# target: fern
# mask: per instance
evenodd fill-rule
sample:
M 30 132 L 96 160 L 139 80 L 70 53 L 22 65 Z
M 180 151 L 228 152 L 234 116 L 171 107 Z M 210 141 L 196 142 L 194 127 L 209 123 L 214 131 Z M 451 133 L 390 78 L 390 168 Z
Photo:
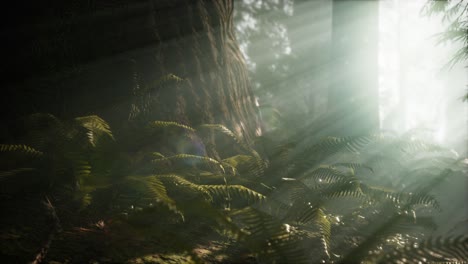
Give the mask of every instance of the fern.
M 263 175 L 266 167 L 266 164 L 256 150 L 255 150 L 240 139 L 230 130 L 223 125 L 217 124 L 205 124 L 198 127 L 197 126 L 197 131 L 207 129 L 214 130 L 222 133 L 228 136 L 235 141 L 236 144 L 244 149 L 247 153 L 251 154 L 254 158 L 256 165 L 254 170 L 251 170 L 252 174 L 259 176 Z
M 147 90 L 156 89 L 154 88 L 159 87 L 164 84 L 170 81 L 180 82 L 184 81 L 184 79 L 174 74 L 170 73 L 169 73 L 150 83 L 148 87 L 147 86 L 144 92 L 147 92 Z
M 226 165 L 230 167 L 234 173 L 235 175 L 235 168 L 230 166 L 228 163 L 223 163 L 209 157 L 187 154 L 178 154 L 168 157 L 163 157 L 158 159 L 154 159 L 152 162 L 157 164 L 161 164 L 166 163 L 169 161 L 171 162 L 175 162 L 179 164 L 192 164 L 194 165 L 199 164 L 203 164 L 209 166 L 213 165 L 219 167 L 225 174 L 225 167 Z
M 0 144 L 0 153 L 13 152 L 15 152 L 28 155 L 35 157 L 42 156 L 44 153 L 33 148 L 25 145 L 22 145 Z
M 265 196 L 255 191 L 241 185 L 202 185 L 199 187 L 202 187 L 209 191 L 212 197 L 216 197 L 217 199 L 229 197 L 235 201 L 245 201 L 250 204 L 254 204 L 255 203 L 264 201 L 266 198 Z
M 334 167 L 326 165 L 322 165 L 317 168 L 313 170 L 310 172 L 304 174 L 304 175 L 298 178 L 302 180 L 313 178 L 316 182 L 321 183 L 329 183 L 333 182 L 342 181 L 352 180 L 351 176 L 346 174 L 343 172 L 334 168 Z
M 74 119 L 83 127 L 88 130 L 87 132 L 88 140 L 89 138 L 89 143 L 93 146 L 95 146 L 98 140 L 101 135 L 106 135 L 112 139 L 114 139 L 113 135 L 111 131 L 110 127 L 106 121 L 95 115 L 90 115 L 92 116 L 88 116 L 78 117 Z
M 167 184 L 171 184 L 175 186 L 187 187 L 188 188 L 197 192 L 197 193 L 201 194 L 209 201 L 213 201 L 213 197 L 212 197 L 210 192 L 202 185 L 198 185 L 187 180 L 181 176 L 174 174 L 166 174 L 162 175 L 157 175 L 158 179 L 159 178 Z
M 351 169 L 353 171 L 357 171 L 355 170 L 359 169 L 363 168 L 368 170 L 373 173 L 374 173 L 374 169 L 371 167 L 367 165 L 360 163 L 354 163 L 347 162 L 343 163 L 335 163 L 332 165 L 331 166 L 336 168 L 343 167 Z
M 159 176 L 148 176 L 144 177 L 138 176 L 128 176 L 120 185 L 126 188 L 135 189 L 142 194 L 144 199 L 160 203 L 164 205 L 173 212 L 178 214 L 182 214 L 178 209 L 174 200 L 168 196 L 165 185 L 164 185 Z
M 359 153 L 363 148 L 376 140 L 380 136 L 362 136 L 358 137 L 341 137 L 343 138 L 335 137 L 328 137 L 322 140 L 311 148 L 308 152 L 308 154 L 310 150 L 313 153 L 324 155 L 331 155 L 343 150 L 353 153 Z
M 223 160 L 223 164 L 228 164 L 232 167 L 236 169 L 237 172 L 242 173 L 253 175 L 258 177 L 259 176 L 263 175 L 264 171 L 262 165 L 259 166 L 258 159 L 252 156 L 248 155 L 235 155 L 237 156 L 230 157 Z
M 362 184 L 361 188 L 364 194 L 372 200 L 377 201 L 387 200 L 392 202 L 395 204 L 412 205 L 410 206 L 419 205 L 430 206 L 436 209 L 441 209 L 436 199 L 430 195 L 422 193 L 415 193 L 395 192 L 390 190 L 386 190 L 381 188 L 372 187 L 368 187 L 367 185 Z
M 444 238 L 444 237 L 429 238 L 421 242 L 415 242 L 411 243 L 407 246 L 400 248 L 396 248 L 390 252 L 374 258 L 374 261 L 381 263 L 400 263 L 404 262 L 413 263 L 442 262 L 447 263 L 462 262 L 468 260 L 468 236 L 462 234 L 461 236 Z
M 295 234 L 289 230 L 286 225 L 283 224 L 269 215 L 253 208 L 247 207 L 245 209 L 234 211 L 232 215 L 233 219 L 237 220 L 243 226 L 243 230 L 248 234 L 245 242 L 257 257 L 261 261 L 268 263 L 308 263 L 308 256 L 302 246 L 301 242 Z
M 16 168 L 18 169 L 14 169 L 5 171 L 0 171 L 0 182 L 8 178 L 19 174 L 35 171 L 37 170 L 34 168 Z
M 195 132 L 195 128 L 194 130 L 192 127 L 175 122 L 167 121 L 154 121 L 150 123 L 150 126 L 153 128 L 158 128 L 163 129 L 175 127 L 176 128 L 180 128 L 191 132 Z

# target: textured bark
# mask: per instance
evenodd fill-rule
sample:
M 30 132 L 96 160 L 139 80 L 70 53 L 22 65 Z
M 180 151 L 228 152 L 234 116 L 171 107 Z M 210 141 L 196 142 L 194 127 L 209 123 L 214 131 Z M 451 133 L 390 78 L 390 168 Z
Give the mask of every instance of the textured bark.
M 2 120 L 33 112 L 50 112 L 59 116 L 69 117 L 86 114 L 98 114 L 116 125 L 128 119 L 131 107 L 148 108 L 146 119 L 177 121 L 194 126 L 204 123 L 222 123 L 249 141 L 253 138 L 257 127 L 255 106 L 242 56 L 234 36 L 232 0 L 148 0 L 124 1 L 110 0 L 105 1 L 55 1 L 50 5 L 35 4 L 30 9 L 20 5 L 10 13 L 24 14 L 18 18 L 14 16 L 6 17 L 10 26 L 2 25 L 1 32 L 11 37 L 4 43 L 10 52 L 6 57 L 6 67 L 1 69 L 2 75 L 10 77 L 4 82 L 7 91 L 2 104 Z M 152 100 L 143 100 L 146 105 L 138 105 L 137 96 L 144 93 Z M 165 78 L 169 73 L 184 79 L 178 82 Z
M 154 112 L 158 117 L 178 121 L 192 125 L 197 125 L 205 123 L 219 123 L 224 124 L 248 140 L 253 138 L 256 127 L 256 114 L 254 100 L 250 87 L 245 63 L 235 38 L 233 23 L 233 1 L 212 0 L 206 1 L 170 0 L 172 1 L 154 1 L 153 12 L 154 33 L 158 41 L 156 60 L 159 75 L 174 74 L 184 80 L 167 87 L 163 86 L 158 95 L 158 103 Z

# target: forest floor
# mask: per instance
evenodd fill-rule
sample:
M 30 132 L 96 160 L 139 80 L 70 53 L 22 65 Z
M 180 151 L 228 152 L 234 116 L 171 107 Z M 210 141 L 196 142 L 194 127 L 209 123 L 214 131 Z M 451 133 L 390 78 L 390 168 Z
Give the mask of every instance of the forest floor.
M 30 263 L 47 244 L 44 260 L 39 263 L 61 264 L 70 263 L 89 264 L 126 263 L 130 264 L 157 263 L 256 263 L 254 258 L 245 247 L 217 233 L 211 228 L 209 223 L 205 223 L 199 219 L 187 222 L 170 222 L 160 215 L 144 216 L 136 223 L 130 223 L 113 219 L 97 222 L 91 221 L 87 218 L 78 218 L 76 212 L 71 211 L 60 215 L 60 230 L 54 230 L 54 222 L 47 213 L 38 199 L 18 199 L 12 204 L 1 203 L 3 211 L 0 223 L 0 255 L 1 263 Z

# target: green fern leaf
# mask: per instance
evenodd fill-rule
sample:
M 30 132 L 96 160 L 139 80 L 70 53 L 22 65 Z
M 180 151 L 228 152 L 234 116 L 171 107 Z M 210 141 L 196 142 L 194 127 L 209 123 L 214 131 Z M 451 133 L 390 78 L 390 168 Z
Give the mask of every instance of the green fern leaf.
M 171 184 L 177 188 L 187 188 L 196 192 L 203 195 L 208 201 L 213 201 L 213 197 L 212 197 L 210 192 L 202 185 L 199 185 L 187 180 L 181 176 L 176 174 L 162 174 L 160 175 L 155 175 L 155 177 L 157 177 L 162 181 L 167 184 Z
M 235 135 L 236 134 L 223 125 L 219 124 L 204 124 L 197 127 L 197 131 L 206 129 L 213 130 L 220 132 L 230 137 L 231 138 L 241 147 L 248 153 L 252 155 L 255 159 L 255 163 L 256 163 L 255 167 L 252 167 L 251 173 L 257 176 L 259 176 L 263 175 L 267 164 L 266 164 L 256 150 L 255 150 L 240 139 Z
M 88 116 L 78 117 L 74 119 L 83 127 L 88 130 L 87 134 L 89 141 L 92 146 L 95 146 L 98 140 L 100 135 L 106 135 L 112 139 L 114 139 L 112 132 L 108 123 L 98 116 L 94 115 L 90 115 L 92 116 Z
M 165 129 L 166 128 L 172 128 L 174 127 L 183 129 L 191 132 L 196 132 L 194 131 L 196 130 L 189 126 L 175 122 L 169 121 L 154 121 L 150 123 L 150 127 L 155 128 Z
M 234 211 L 232 215 L 233 219 L 239 221 L 244 227 L 245 232 L 247 232 L 246 243 L 261 262 L 270 263 L 309 263 L 306 252 L 303 248 L 299 239 L 288 229 L 286 225 L 280 222 L 269 215 L 256 209 L 249 207 L 245 208 L 245 209 Z
M 17 152 L 25 154 L 32 156 L 42 156 L 43 154 L 43 152 L 37 150 L 31 147 L 24 145 L 20 145 L 4 144 L 0 144 L 0 153 L 3 152 Z
M 230 166 L 230 165 L 226 163 L 222 163 L 216 160 L 209 157 L 187 154 L 179 154 L 168 157 L 164 157 L 157 159 L 155 159 L 151 162 L 158 164 L 163 164 L 169 162 L 167 161 L 174 162 L 180 164 L 188 164 L 195 165 L 200 164 L 210 166 L 210 165 L 214 165 L 218 167 L 225 173 L 225 167 L 223 166 Z M 236 171 L 234 167 L 230 167 L 234 173 Z
M 436 209 L 440 209 L 439 204 L 435 198 L 430 195 L 422 193 L 415 193 L 395 192 L 391 190 L 380 188 L 366 186 L 368 185 L 361 184 L 361 189 L 364 194 L 370 199 L 374 201 L 380 201 L 385 200 L 393 202 L 394 204 L 411 205 L 409 206 L 419 205 L 430 206 Z
M 0 171 L 0 181 L 1 181 L 13 176 L 24 173 L 34 171 L 37 169 L 33 168 L 16 168 L 18 169 L 14 169 L 6 171 Z
M 168 207 L 172 211 L 178 214 L 182 215 L 182 214 L 177 207 L 176 203 L 173 199 L 168 196 L 165 186 L 161 179 L 162 176 L 158 175 L 148 176 L 143 177 L 137 176 L 131 176 L 126 178 L 123 184 L 128 185 L 124 188 L 138 188 L 139 191 L 142 192 L 145 197 L 146 198 L 162 204 Z
M 221 200 L 221 198 L 229 197 L 234 200 L 241 199 L 251 204 L 264 201 L 266 198 L 265 196 L 255 191 L 245 187 L 241 185 L 201 185 L 200 187 L 206 188 L 215 199 Z
M 458 263 L 462 263 L 468 259 L 468 236 L 462 234 L 461 236 L 445 238 L 441 237 L 427 239 L 419 243 L 416 242 L 402 248 L 397 248 L 381 257 L 377 260 L 380 263 L 425 263 L 431 262 Z
M 330 183 L 339 181 L 343 181 L 352 180 L 351 175 L 347 175 L 343 172 L 334 168 L 334 167 L 327 165 L 322 165 L 317 168 L 299 177 L 300 180 L 311 179 L 309 178 L 313 179 L 318 183 Z
M 373 173 L 374 172 L 373 168 L 364 164 L 360 163 L 335 163 L 331 166 L 334 167 L 345 167 L 354 170 L 354 171 L 358 169 L 363 168 L 368 170 Z

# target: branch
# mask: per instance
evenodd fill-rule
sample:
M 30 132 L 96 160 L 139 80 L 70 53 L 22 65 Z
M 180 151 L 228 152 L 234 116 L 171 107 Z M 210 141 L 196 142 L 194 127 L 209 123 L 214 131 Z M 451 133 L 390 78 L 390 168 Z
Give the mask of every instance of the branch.
M 50 216 L 54 223 L 51 229 L 48 237 L 44 244 L 39 253 L 37 253 L 35 259 L 30 263 L 33 264 L 37 264 L 42 263 L 42 262 L 45 258 L 47 253 L 50 248 L 51 244 L 54 239 L 56 234 L 60 232 L 62 230 L 59 218 L 58 217 L 55 208 L 52 204 L 47 196 L 45 198 L 44 204 L 46 208 L 49 212 Z

